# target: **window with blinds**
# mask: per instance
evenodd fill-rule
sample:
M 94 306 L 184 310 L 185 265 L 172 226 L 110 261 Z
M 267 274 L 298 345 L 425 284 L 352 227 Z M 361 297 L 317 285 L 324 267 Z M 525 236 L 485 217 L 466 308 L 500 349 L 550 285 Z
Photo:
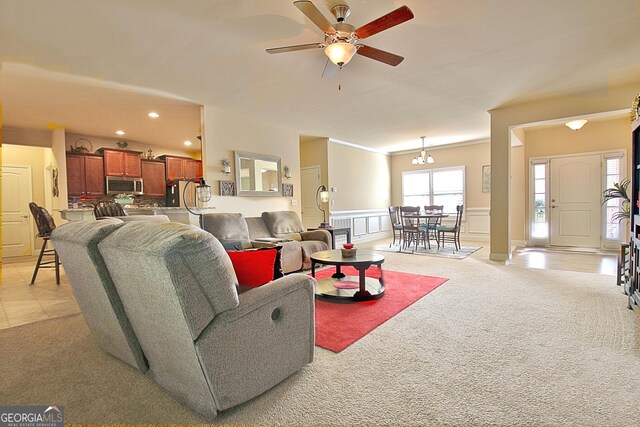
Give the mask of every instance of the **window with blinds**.
M 455 214 L 457 205 L 464 204 L 464 184 L 465 174 L 464 167 L 455 167 L 451 168 L 433 169 L 415 171 L 411 171 L 403 172 L 402 177 L 403 205 L 408 206 L 444 205 L 444 213 Z

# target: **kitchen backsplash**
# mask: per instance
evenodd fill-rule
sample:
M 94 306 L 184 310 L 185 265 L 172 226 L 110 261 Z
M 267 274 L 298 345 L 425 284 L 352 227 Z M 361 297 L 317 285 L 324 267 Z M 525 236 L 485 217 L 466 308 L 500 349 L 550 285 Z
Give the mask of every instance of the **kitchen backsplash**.
M 69 197 L 68 204 L 68 208 L 74 208 L 91 207 L 101 201 L 114 201 L 115 197 L 111 195 L 88 199 L 84 197 Z M 166 202 L 165 197 L 153 197 L 142 195 L 134 196 L 133 205 L 140 206 L 157 206 L 162 207 L 166 206 Z

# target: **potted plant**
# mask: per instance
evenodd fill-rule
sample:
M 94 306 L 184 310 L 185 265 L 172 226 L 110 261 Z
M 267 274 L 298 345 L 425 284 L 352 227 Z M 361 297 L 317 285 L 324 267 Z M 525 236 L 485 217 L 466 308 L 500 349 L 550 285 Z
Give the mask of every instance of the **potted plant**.
M 128 194 L 122 193 L 121 194 L 117 194 L 114 199 L 115 199 L 115 202 L 124 205 L 129 205 L 133 203 L 134 197 L 132 194 Z
M 606 204 L 609 200 L 622 199 L 620 203 L 618 212 L 614 213 L 611 219 L 620 221 L 630 218 L 630 199 L 628 195 L 628 188 L 631 182 L 629 178 L 626 178 L 618 183 L 614 183 L 612 187 L 603 191 L 603 204 Z

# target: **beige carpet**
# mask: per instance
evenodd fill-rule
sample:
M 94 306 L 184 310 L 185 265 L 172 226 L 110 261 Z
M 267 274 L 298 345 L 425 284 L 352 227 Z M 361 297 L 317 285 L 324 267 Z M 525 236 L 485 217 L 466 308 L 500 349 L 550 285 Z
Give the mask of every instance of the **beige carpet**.
M 317 348 L 315 362 L 258 398 L 223 413 L 216 420 L 205 420 L 176 402 L 151 381 L 99 349 L 78 314 L 0 331 L 0 403 L 7 404 L 64 405 L 67 423 L 232 423 L 302 425 L 316 424 L 493 425 L 629 426 L 635 423 L 633 406 L 640 394 L 640 331 L 635 312 L 626 309 L 626 299 L 612 276 L 572 272 L 505 267 L 488 261 L 486 247 L 461 261 L 385 253 L 387 269 L 447 277 L 449 281 L 339 354 Z

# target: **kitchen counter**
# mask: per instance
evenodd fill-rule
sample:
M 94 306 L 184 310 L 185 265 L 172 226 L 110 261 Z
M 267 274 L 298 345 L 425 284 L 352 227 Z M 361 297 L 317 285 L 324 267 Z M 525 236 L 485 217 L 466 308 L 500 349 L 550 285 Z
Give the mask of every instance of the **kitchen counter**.
M 130 215 L 167 215 L 172 222 L 199 225 L 199 220 L 198 216 L 189 213 L 187 209 L 182 207 L 164 207 L 125 205 L 126 212 Z M 94 221 L 93 207 L 79 207 L 62 210 L 60 211 L 62 218 L 71 221 Z M 192 212 L 202 213 L 206 213 L 215 209 L 215 207 L 203 207 L 201 208 L 191 208 Z

